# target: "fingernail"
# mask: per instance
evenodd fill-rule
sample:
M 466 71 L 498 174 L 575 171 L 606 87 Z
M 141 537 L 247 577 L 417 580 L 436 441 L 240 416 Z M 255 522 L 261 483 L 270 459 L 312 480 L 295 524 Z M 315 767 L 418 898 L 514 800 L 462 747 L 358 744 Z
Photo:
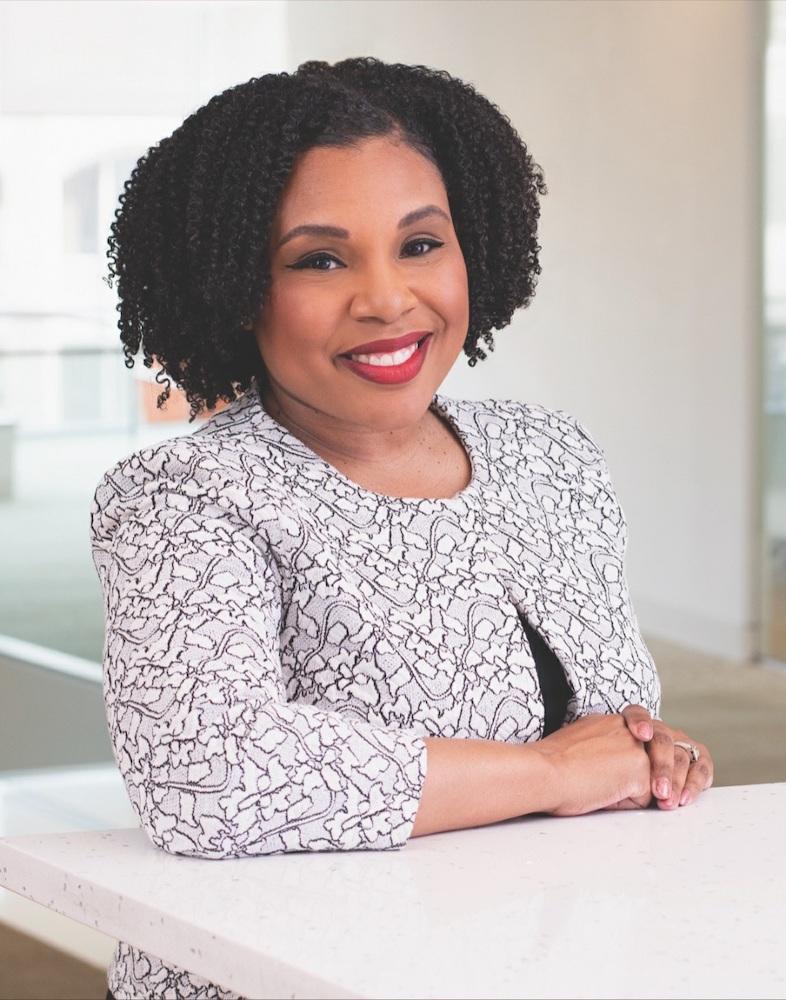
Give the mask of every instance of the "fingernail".
M 656 794 L 661 798 L 668 798 L 671 792 L 669 779 L 662 778 L 658 780 L 656 787 Z
M 690 791 L 686 788 L 682 793 L 680 800 L 680 805 L 682 806 L 687 804 L 691 801 L 692 797 Z
M 650 726 L 646 725 L 639 726 L 639 734 L 640 738 L 646 741 L 652 739 L 652 730 Z

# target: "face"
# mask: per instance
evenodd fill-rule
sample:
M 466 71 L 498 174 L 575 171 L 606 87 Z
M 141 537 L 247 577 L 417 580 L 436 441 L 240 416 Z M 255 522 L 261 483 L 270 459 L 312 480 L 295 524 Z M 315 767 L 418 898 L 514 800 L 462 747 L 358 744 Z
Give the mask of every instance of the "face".
M 329 442 L 360 432 L 403 432 L 421 422 L 437 389 L 453 365 L 465 342 L 470 317 L 466 266 L 451 219 L 446 190 L 437 167 L 410 146 L 387 138 L 372 138 L 353 148 L 315 147 L 301 156 L 285 186 L 271 234 L 271 286 L 253 329 L 271 386 L 262 393 L 265 407 L 311 435 Z M 342 356 L 367 343 L 397 338 L 413 332 L 431 333 L 419 372 L 407 381 L 386 384 L 370 381 L 355 372 Z M 327 227 L 320 232 L 303 227 Z

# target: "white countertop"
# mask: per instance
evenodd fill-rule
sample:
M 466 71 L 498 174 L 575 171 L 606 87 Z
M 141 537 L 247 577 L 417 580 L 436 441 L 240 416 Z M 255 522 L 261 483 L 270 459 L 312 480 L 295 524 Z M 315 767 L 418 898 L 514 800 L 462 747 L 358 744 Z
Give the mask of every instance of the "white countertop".
M 527 817 L 483 827 L 411 839 L 401 851 L 310 852 L 216 861 L 170 855 L 154 847 L 140 829 L 0 838 L 0 885 L 251 998 L 305 997 L 434 998 L 438 997 L 783 998 L 786 994 L 786 960 L 782 943 L 786 921 L 786 783 L 711 788 L 692 805 L 669 813 L 657 809 L 600 813 L 571 818 Z

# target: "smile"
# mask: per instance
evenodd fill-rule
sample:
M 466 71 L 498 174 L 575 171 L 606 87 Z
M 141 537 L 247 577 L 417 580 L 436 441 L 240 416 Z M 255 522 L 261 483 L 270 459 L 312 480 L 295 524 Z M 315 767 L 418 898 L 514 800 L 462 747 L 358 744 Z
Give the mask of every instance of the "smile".
M 382 384 L 399 384 L 411 381 L 419 372 L 425 360 L 433 333 L 429 334 L 417 343 L 398 351 L 368 355 L 363 354 L 346 356 L 341 356 L 340 360 L 355 374 L 367 380 Z

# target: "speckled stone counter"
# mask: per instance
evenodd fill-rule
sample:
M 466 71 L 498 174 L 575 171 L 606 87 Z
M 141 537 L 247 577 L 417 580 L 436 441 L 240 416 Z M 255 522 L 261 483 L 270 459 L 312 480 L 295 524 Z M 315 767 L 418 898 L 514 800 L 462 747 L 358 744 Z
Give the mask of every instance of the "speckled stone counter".
M 402 850 L 306 853 L 217 861 L 169 855 L 153 847 L 139 829 L 7 838 L 0 841 L 0 885 L 186 968 L 247 997 L 490 998 L 548 997 L 647 998 L 782 998 L 786 993 L 786 960 L 782 946 L 786 914 L 786 864 L 782 853 L 786 826 L 786 783 L 713 788 L 691 806 L 668 813 L 656 809 L 570 818 L 528 817 L 480 828 L 411 839 Z

